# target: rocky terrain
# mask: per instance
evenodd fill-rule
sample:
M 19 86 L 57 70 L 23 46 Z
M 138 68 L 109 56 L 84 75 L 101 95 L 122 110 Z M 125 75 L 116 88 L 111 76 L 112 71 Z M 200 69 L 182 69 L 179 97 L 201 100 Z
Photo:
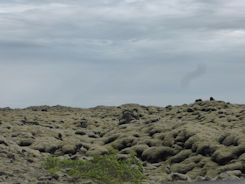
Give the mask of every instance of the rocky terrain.
M 144 173 L 148 178 L 143 184 L 162 184 L 167 182 L 215 180 L 241 179 L 245 177 L 245 105 L 232 104 L 221 101 L 212 99 L 204 101 L 200 99 L 189 105 L 159 107 L 151 106 L 143 106 L 135 104 L 127 104 L 116 107 L 102 106 L 87 109 L 58 106 L 38 106 L 21 109 L 0 108 L 0 183 L 14 184 L 35 183 L 41 184 L 62 183 L 77 183 L 90 184 L 94 182 L 87 180 L 74 181 L 67 174 L 60 172 L 55 175 L 49 175 L 40 164 L 48 157 L 69 158 L 75 160 L 90 159 L 92 156 L 106 154 L 111 147 L 117 150 L 120 159 L 127 159 L 131 152 L 136 152 L 137 156 L 143 163 Z

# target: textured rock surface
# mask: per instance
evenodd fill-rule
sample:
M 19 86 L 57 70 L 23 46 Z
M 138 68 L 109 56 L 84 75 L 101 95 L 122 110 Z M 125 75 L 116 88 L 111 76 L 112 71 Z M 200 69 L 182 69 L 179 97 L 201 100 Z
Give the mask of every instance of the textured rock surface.
M 232 104 L 221 101 L 211 100 L 207 101 L 196 100 L 193 104 L 178 106 L 157 107 L 149 106 L 142 106 L 135 104 L 128 104 L 117 107 L 107 107 L 103 106 L 87 109 L 58 106 L 49 107 L 45 106 L 31 107 L 24 109 L 16 109 L 4 108 L 0 109 L 0 183 L 75 183 L 70 177 L 63 173 L 57 173 L 57 175 L 49 175 L 41 166 L 41 162 L 51 156 L 62 158 L 81 159 L 90 159 L 93 155 L 106 154 L 111 147 L 117 149 L 120 159 L 127 159 L 131 152 L 136 152 L 138 158 L 143 161 L 144 173 L 150 179 L 142 183 L 148 184 L 152 183 L 157 184 L 174 181 L 198 181 L 240 179 L 245 177 L 245 105 Z M 92 181 L 81 180 L 80 183 L 92 184 Z

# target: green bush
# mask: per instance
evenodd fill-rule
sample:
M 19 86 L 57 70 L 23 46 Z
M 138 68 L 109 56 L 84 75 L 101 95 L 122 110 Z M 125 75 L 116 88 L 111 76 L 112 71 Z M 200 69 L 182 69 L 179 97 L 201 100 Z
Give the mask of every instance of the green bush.
M 96 183 L 101 184 L 113 184 L 117 183 L 120 184 L 124 182 L 139 183 L 147 177 L 143 175 L 143 168 L 142 164 L 135 156 L 135 154 L 131 154 L 130 158 L 126 160 L 119 160 L 114 150 L 111 150 L 109 154 L 97 156 L 94 156 L 92 160 L 73 160 L 65 159 L 63 160 L 55 158 L 49 158 L 41 165 L 46 169 L 47 169 L 49 173 L 54 174 L 60 170 L 66 172 L 73 178 L 78 180 L 82 178 L 86 179 L 90 179 Z

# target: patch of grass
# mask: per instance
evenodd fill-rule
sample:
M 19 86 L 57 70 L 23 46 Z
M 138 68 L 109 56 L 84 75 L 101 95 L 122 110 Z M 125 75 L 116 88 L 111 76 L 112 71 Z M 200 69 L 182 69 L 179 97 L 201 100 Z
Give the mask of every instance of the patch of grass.
M 63 160 L 51 157 L 46 160 L 42 165 L 46 169 L 47 169 L 49 173 L 54 174 L 60 170 L 66 172 L 73 178 L 78 180 L 82 178 L 85 179 L 90 179 L 98 184 L 113 184 L 117 183 L 120 184 L 124 182 L 139 183 L 143 180 L 147 178 L 147 177 L 143 175 L 143 167 L 141 162 L 136 158 L 135 154 L 131 154 L 130 158 L 126 160 L 118 160 L 117 154 L 116 154 L 115 150 L 110 150 L 110 153 L 105 155 L 94 156 L 92 160 L 75 160 L 63 159 Z

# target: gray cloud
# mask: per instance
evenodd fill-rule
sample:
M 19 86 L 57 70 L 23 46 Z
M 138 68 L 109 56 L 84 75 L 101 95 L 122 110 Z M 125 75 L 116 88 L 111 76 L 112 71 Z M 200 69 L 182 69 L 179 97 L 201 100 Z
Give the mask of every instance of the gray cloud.
M 244 79 L 244 64 L 245 28 L 243 23 L 245 16 L 245 5 L 242 0 L 205 0 L 175 0 L 171 1 L 155 0 L 113 0 L 89 1 L 41 0 L 31 2 L 26 0 L 0 1 L 0 77 L 5 88 L 0 93 L 0 103 L 4 106 L 25 106 L 33 104 L 57 104 L 81 106 L 92 106 L 97 104 L 116 105 L 133 101 L 138 103 L 158 105 L 168 103 L 174 104 L 186 103 L 196 97 L 216 96 L 224 99 L 229 98 L 234 99 L 234 102 L 243 102 L 242 94 L 245 90 L 240 84 Z M 49 89 L 45 92 L 41 92 L 43 88 Z M 177 84 L 182 80 L 182 87 Z M 219 89 L 212 88 L 219 85 Z M 155 99 L 162 99 L 162 103 Z M 179 93 L 183 98 L 178 97 Z M 192 71 L 197 66 L 196 70 Z

